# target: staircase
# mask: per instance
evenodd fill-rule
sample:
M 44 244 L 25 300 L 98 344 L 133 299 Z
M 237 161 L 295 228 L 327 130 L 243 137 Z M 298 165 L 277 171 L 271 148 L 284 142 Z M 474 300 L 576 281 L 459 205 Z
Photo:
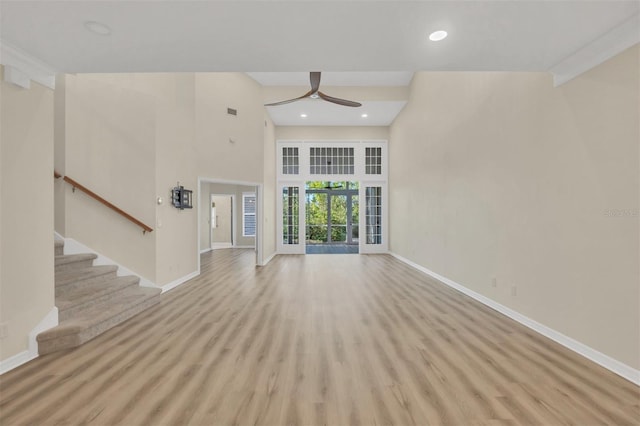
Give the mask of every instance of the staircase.
M 40 355 L 79 346 L 159 302 L 160 289 L 140 287 L 138 276 L 117 276 L 117 266 L 107 265 L 93 266 L 93 260 L 98 257 L 94 254 L 83 254 L 63 255 L 63 242 L 55 240 L 55 300 L 59 313 L 59 325 L 39 334 L 37 338 Z

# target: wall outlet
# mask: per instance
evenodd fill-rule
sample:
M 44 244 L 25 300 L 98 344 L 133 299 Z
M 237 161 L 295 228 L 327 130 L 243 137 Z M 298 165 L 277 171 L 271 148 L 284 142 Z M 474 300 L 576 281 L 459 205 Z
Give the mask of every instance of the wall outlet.
M 1 323 L 0 326 L 0 339 L 4 339 L 8 337 L 8 323 Z
M 497 279 L 498 278 L 494 277 L 492 279 L 492 287 L 495 287 L 493 288 L 497 287 Z
M 517 296 L 517 286 L 513 285 L 512 287 L 511 285 L 511 296 Z

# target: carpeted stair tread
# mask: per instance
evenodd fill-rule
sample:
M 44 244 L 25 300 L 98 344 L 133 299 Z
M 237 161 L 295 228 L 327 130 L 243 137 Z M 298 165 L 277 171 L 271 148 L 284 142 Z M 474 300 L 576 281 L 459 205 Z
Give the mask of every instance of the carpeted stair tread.
M 61 255 L 55 256 L 55 264 L 58 265 L 77 262 L 81 260 L 93 260 L 97 258 L 97 255 L 92 253 L 82 253 L 78 254 Z
M 78 314 L 78 312 L 92 305 L 98 304 L 108 300 L 124 290 L 131 287 L 138 288 L 139 278 L 135 276 L 123 276 L 114 278 L 101 282 L 95 282 L 82 286 L 73 287 L 70 291 L 64 293 L 56 296 L 56 305 L 59 311 L 59 319 L 62 321 Z
M 118 267 L 114 265 L 98 265 L 85 268 L 80 268 L 56 272 L 55 277 L 55 281 L 56 287 L 61 287 L 75 282 L 86 281 L 98 277 L 111 274 L 115 277 Z
M 84 268 L 92 265 L 93 260 L 97 258 L 97 255 L 92 253 L 81 253 L 83 254 L 59 255 L 55 255 L 55 270 L 60 271 L 73 269 L 80 268 Z
M 79 346 L 156 304 L 160 301 L 161 289 L 140 287 L 138 276 L 117 276 L 118 267 L 114 265 L 92 265 L 98 255 L 92 253 L 64 255 L 64 241 L 54 239 L 55 267 L 55 296 L 59 314 L 59 325 L 37 335 L 39 355 Z
M 122 291 L 107 301 L 93 305 L 79 312 L 71 319 L 63 321 L 57 326 L 39 334 L 37 338 L 39 345 L 39 353 L 43 354 L 77 346 L 87 341 L 125 321 L 138 313 L 159 302 L 160 289 L 137 287 L 132 287 Z

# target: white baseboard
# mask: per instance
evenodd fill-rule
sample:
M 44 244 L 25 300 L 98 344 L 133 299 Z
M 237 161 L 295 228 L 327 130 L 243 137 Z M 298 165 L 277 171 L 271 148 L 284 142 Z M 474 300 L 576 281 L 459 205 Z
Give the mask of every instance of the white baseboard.
M 19 353 L 0 362 L 0 375 L 12 370 L 34 359 L 39 355 L 33 354 L 28 350 Z
M 240 249 L 255 249 L 255 246 L 253 245 L 236 245 L 231 248 Z
M 276 257 L 278 253 L 276 252 L 275 251 L 272 255 L 262 261 L 262 263 L 258 266 L 265 266 L 272 260 Z
M 391 252 L 389 254 L 408 265 L 432 277 L 448 286 L 453 288 L 516 321 L 538 333 L 543 335 L 592 361 L 635 384 L 640 386 L 640 371 L 633 368 L 559 332 L 511 309 L 495 301 L 426 268 L 395 253 Z
M 202 254 L 209 252 L 213 250 L 212 248 L 206 248 L 201 250 L 200 249 L 199 253 Z
M 38 357 L 38 346 L 36 338 L 39 333 L 54 327 L 58 325 L 58 311 L 57 307 L 53 307 L 45 316 L 34 328 L 29 334 L 28 339 L 28 349 L 0 362 L 0 375 L 1 375 L 9 371 Z
M 210 250 L 224 249 L 231 248 L 233 247 L 232 243 L 212 243 L 211 246 Z
M 162 293 L 164 293 L 175 288 L 184 283 L 198 276 L 199 276 L 200 272 L 199 271 L 195 271 L 191 273 L 175 280 L 162 286 L 161 285 Z
M 64 254 L 94 253 L 98 256 L 93 263 L 95 265 L 114 265 L 118 266 L 117 275 L 118 276 L 134 275 L 139 277 L 140 279 L 139 285 L 145 287 L 160 288 L 155 283 L 137 273 L 132 271 L 115 261 L 72 238 L 63 238 L 64 242 Z

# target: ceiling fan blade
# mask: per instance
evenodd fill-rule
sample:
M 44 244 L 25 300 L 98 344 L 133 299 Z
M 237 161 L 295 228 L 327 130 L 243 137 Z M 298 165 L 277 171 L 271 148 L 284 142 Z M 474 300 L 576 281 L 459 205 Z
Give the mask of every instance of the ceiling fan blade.
M 310 76 L 311 92 L 314 93 L 318 91 L 320 83 L 321 76 L 321 72 L 310 72 Z
M 295 98 L 287 100 L 272 103 L 264 104 L 264 106 L 276 106 L 291 103 L 308 97 L 315 92 L 311 91 L 310 91 L 305 94 L 305 95 Z
M 325 94 L 319 91 L 318 90 L 318 94 L 323 100 L 344 106 L 353 107 L 358 107 L 362 106 L 362 104 L 358 102 L 336 98 Z

